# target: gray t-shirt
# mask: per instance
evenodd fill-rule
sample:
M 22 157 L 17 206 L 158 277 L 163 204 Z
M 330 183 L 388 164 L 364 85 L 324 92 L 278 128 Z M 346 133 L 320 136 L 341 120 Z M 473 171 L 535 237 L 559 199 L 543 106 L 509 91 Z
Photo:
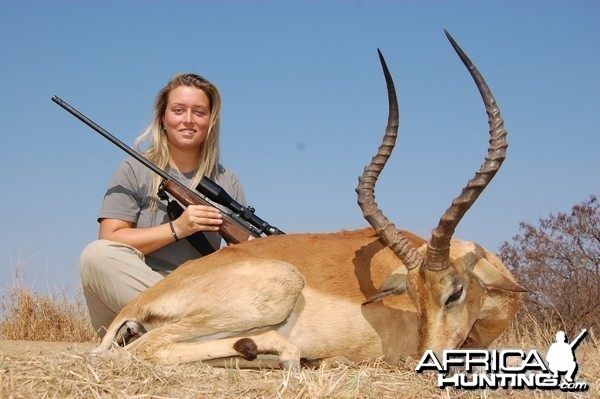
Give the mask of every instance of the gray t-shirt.
M 156 211 L 152 213 L 149 208 L 151 195 L 153 172 L 133 158 L 127 158 L 120 164 L 109 184 L 98 216 L 99 221 L 105 218 L 118 219 L 133 223 L 134 227 L 145 228 L 167 223 L 168 219 L 166 201 L 161 201 Z M 183 239 L 167 245 L 145 256 L 146 263 L 153 269 L 163 271 L 172 271 L 187 260 L 198 258 L 202 256 L 187 240 Z M 233 172 L 219 165 L 219 170 L 216 181 L 233 199 L 245 206 L 246 202 L 242 187 L 238 179 Z M 167 172 L 187 187 L 194 173 L 182 174 L 168 169 Z M 203 233 L 212 247 L 218 249 L 221 243 L 221 236 L 215 232 Z M 218 206 L 223 211 L 229 213 L 225 208 Z

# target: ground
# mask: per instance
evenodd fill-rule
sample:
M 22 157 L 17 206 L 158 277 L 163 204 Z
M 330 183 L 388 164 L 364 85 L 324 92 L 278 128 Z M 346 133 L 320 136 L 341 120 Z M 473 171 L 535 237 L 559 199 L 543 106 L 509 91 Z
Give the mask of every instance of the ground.
M 333 369 L 297 370 L 293 371 L 271 370 L 241 370 L 235 367 L 217 368 L 200 362 L 168 366 L 154 365 L 133 356 L 121 349 L 115 350 L 110 358 L 89 357 L 89 352 L 96 344 L 92 343 L 37 342 L 31 341 L 0 341 L 0 398 L 58 397 L 63 398 L 202 398 L 396 398 L 420 398 L 424 397 L 453 399 L 498 398 L 562 398 L 566 397 L 589 398 L 600 397 L 599 366 L 600 352 L 597 346 L 582 347 L 578 356 L 582 371 L 578 377 L 590 383 L 590 390 L 574 395 L 566 395 L 558 391 L 440 389 L 436 387 L 436 379 L 433 375 L 414 373 L 414 367 L 393 367 L 378 362 L 365 366 L 344 366 Z
M 11 356 L 20 357 L 31 355 L 49 355 L 55 353 L 70 353 L 87 352 L 94 348 L 96 344 L 92 343 L 77 343 L 57 342 L 23 341 L 0 340 L 0 353 Z

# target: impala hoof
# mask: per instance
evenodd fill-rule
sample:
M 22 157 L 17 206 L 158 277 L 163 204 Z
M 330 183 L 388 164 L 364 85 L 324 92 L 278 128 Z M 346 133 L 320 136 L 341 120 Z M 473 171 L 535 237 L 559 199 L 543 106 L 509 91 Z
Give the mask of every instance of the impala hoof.
M 285 361 L 280 361 L 279 365 L 282 370 L 300 370 L 300 362 L 295 360 L 283 360 Z
M 121 325 L 115 334 L 114 340 L 118 345 L 123 347 L 137 339 L 147 332 L 142 324 L 134 320 L 127 320 Z

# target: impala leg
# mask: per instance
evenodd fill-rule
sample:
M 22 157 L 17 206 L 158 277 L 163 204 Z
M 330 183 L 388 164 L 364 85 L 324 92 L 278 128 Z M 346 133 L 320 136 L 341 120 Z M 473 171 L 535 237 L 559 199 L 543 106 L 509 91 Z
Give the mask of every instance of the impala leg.
M 286 338 L 274 330 L 262 333 L 250 336 L 226 338 L 192 342 L 173 342 L 166 339 L 159 341 L 152 339 L 145 339 L 150 333 L 136 341 L 132 345 L 138 354 L 148 360 L 162 364 L 177 364 L 198 361 L 204 361 L 232 357 L 242 357 L 246 360 L 254 360 L 260 354 L 278 355 L 280 367 L 286 369 L 300 367 L 300 353 L 298 348 Z
M 321 367 L 330 369 L 333 368 L 337 368 L 341 366 L 351 366 L 356 364 L 344 356 L 336 356 L 328 358 L 320 359 L 307 359 L 302 361 L 303 366 L 313 369 L 317 369 Z

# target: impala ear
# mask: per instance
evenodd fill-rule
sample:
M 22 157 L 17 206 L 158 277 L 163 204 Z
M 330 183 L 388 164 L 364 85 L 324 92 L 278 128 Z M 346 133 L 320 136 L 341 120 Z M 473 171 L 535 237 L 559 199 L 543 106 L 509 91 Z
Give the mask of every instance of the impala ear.
M 364 305 L 375 302 L 379 301 L 385 298 L 401 294 L 406 292 L 407 270 L 405 267 L 401 267 L 393 272 L 383 283 L 377 293 L 365 301 L 362 305 Z
M 495 267 L 485 258 L 481 258 L 477 262 L 469 271 L 472 276 L 476 278 L 481 285 L 486 288 L 493 288 L 517 292 L 529 292 L 529 290 L 521 286 L 514 281 Z

